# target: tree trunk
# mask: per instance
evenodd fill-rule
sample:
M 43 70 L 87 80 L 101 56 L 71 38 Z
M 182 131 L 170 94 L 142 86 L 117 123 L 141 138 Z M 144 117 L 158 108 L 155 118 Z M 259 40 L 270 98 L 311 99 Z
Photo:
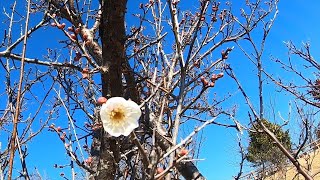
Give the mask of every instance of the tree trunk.
M 100 28 L 100 35 L 102 43 L 102 55 L 103 59 L 102 64 L 103 69 L 102 78 L 102 95 L 106 97 L 123 96 L 122 84 L 122 80 L 121 63 L 125 61 L 125 32 L 125 28 L 124 24 L 125 20 L 126 5 L 127 1 L 125 0 L 106 0 L 102 2 L 102 16 Z
M 125 61 L 125 27 L 124 25 L 127 0 L 102 0 L 102 8 L 101 6 L 102 14 L 101 22 L 99 30 L 102 46 L 102 71 L 101 75 L 102 83 L 102 96 L 109 98 L 118 96 L 119 97 L 123 96 L 121 63 Z M 94 179 L 101 180 L 101 179 L 112 180 L 116 178 L 117 168 L 117 163 L 119 160 L 119 151 L 116 140 L 109 136 L 102 130 L 94 135 L 94 137 L 91 151 L 94 161 L 93 166 L 97 173 L 94 175 Z

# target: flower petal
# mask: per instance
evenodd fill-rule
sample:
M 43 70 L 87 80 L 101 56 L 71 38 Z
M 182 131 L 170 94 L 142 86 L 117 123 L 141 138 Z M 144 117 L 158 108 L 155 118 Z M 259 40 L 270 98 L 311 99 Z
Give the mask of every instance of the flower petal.
M 123 132 L 123 129 L 116 127 L 112 127 L 112 129 L 109 129 L 108 133 L 112 136 L 117 137 L 118 137 L 123 134 L 122 130 Z
M 137 119 L 135 118 L 130 117 L 130 119 L 129 117 L 126 121 L 126 126 L 130 127 L 128 128 L 133 128 L 134 129 L 138 127 L 139 125 L 139 123 Z
M 124 104 L 128 101 L 122 97 L 113 97 L 109 99 L 108 99 L 106 103 L 113 104 Z
M 139 119 L 141 115 L 141 111 L 139 106 L 134 102 L 130 100 L 128 100 L 126 106 L 129 116 L 134 118 L 138 120 Z
M 109 121 L 109 115 L 111 111 L 110 111 L 107 103 L 104 103 L 101 107 L 100 111 L 100 115 L 102 122 L 106 122 Z

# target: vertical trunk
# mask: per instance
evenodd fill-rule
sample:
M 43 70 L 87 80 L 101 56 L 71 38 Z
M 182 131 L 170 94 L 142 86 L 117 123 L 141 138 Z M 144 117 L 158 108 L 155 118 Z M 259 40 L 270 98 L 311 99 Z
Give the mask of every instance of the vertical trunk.
M 102 18 L 100 28 L 100 35 L 102 43 L 102 54 L 103 60 L 102 65 L 103 69 L 102 78 L 102 95 L 106 97 L 121 96 L 123 95 L 122 84 L 122 80 L 121 63 L 125 61 L 125 49 L 124 45 L 125 41 L 125 29 L 124 22 L 126 7 L 127 0 L 104 0 L 102 3 Z
M 125 60 L 125 29 L 124 22 L 127 0 L 102 0 L 101 3 L 102 16 L 99 30 L 102 46 L 102 72 L 101 76 L 102 82 L 102 96 L 107 97 L 123 96 L 122 81 L 122 74 L 121 65 Z M 94 175 L 94 179 L 101 180 L 101 179 L 112 180 L 116 178 L 117 164 L 119 160 L 119 150 L 115 139 L 108 137 L 106 133 L 102 130 L 94 135 L 94 137 L 91 152 L 94 160 L 93 167 L 98 172 Z

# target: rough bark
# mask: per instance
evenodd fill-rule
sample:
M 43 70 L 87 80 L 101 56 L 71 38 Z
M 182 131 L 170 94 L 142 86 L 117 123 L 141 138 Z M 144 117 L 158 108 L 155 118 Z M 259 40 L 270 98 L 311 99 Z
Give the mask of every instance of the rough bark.
M 111 141 L 108 141 L 108 137 L 106 135 L 103 131 L 101 131 L 97 133 L 93 135 L 93 141 L 91 147 L 91 157 L 92 155 L 94 161 L 93 162 L 91 166 L 92 170 L 93 168 L 96 173 L 95 174 L 91 174 L 90 178 L 91 180 L 96 179 L 96 180 L 105 179 L 111 180 L 115 179 L 116 171 L 117 167 L 114 161 L 113 151 L 110 151 L 111 147 Z
M 122 78 L 121 63 L 125 61 L 125 32 L 125 28 L 124 24 L 125 20 L 126 5 L 127 1 L 125 0 L 105 0 L 102 4 L 102 15 L 101 24 L 99 30 L 102 43 L 102 59 L 103 57 L 102 66 L 103 70 L 102 77 L 102 95 L 106 97 L 121 96 L 123 95 L 122 84 Z
M 124 22 L 127 0 L 104 0 L 101 7 L 102 13 L 101 22 L 99 30 L 102 46 L 102 71 L 101 75 L 102 83 L 102 96 L 107 97 L 123 96 L 122 79 L 122 72 L 121 65 L 125 60 L 125 29 Z M 98 180 L 105 179 L 111 180 L 115 178 L 117 167 L 117 163 L 119 160 L 119 149 L 116 140 L 108 136 L 103 131 L 94 137 L 91 154 L 94 158 L 96 173 L 93 178 Z

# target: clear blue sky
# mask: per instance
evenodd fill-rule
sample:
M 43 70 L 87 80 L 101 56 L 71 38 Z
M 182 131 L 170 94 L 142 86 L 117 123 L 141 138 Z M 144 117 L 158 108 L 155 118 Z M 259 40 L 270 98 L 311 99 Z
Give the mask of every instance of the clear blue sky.
M 302 0 L 282 0 L 279 5 L 279 13 L 267 42 L 264 55 L 264 63 L 268 71 L 276 75 L 283 75 L 281 69 L 273 63 L 270 62 L 270 56 L 286 59 L 287 55 L 287 50 L 283 42 L 284 41 L 292 40 L 298 47 L 303 42 L 310 42 L 312 46 L 314 57 L 319 56 L 320 39 L 319 34 L 320 25 L 317 23 L 320 16 L 320 1 Z M 230 180 L 238 171 L 239 156 L 237 142 L 237 132 L 233 129 L 227 129 L 223 127 L 215 126 L 209 126 L 202 132 L 205 139 L 201 148 L 200 159 L 206 159 L 198 162 L 200 171 L 206 176 L 208 180 Z M 29 153 L 27 163 L 29 167 L 29 171 L 36 167 L 42 175 L 47 175 L 52 180 L 61 178 L 56 176 L 63 171 L 52 167 L 54 163 L 67 163 L 69 159 L 65 153 L 61 143 L 54 133 L 47 133 L 45 129 L 44 133 L 35 138 L 28 147 Z M 257 81 L 254 75 L 255 73 L 253 65 L 241 54 L 239 50 L 235 49 L 229 56 L 228 60 L 233 66 L 245 88 L 249 93 L 255 103 L 257 103 Z M 230 93 L 237 93 L 229 102 L 226 106 L 230 106 L 233 104 L 239 104 L 239 110 L 237 119 L 244 124 L 248 123 L 247 115 L 248 107 L 243 103 L 238 103 L 244 101 L 240 93 L 236 91 L 234 84 L 227 77 L 218 81 L 216 86 L 213 91 L 219 93 L 223 94 L 226 88 L 230 88 Z M 30 41 L 33 44 L 28 46 L 29 54 L 45 54 L 46 50 L 43 46 L 43 39 L 45 37 L 46 46 L 54 47 L 56 40 L 61 38 L 62 33 L 54 30 L 49 27 L 44 31 L 40 31 L 34 34 L 33 37 L 39 36 L 43 38 L 36 38 Z M 288 111 L 288 101 L 291 97 L 286 97 L 285 94 L 277 94 L 272 84 L 267 86 L 264 93 L 266 97 L 266 105 L 270 99 L 275 102 L 275 110 L 285 116 Z M 186 0 L 180 2 L 185 4 L 182 6 L 194 8 L 195 4 L 190 3 Z M 234 10 L 239 10 L 240 2 L 239 4 L 234 1 Z M 220 122 L 232 122 L 227 119 L 219 119 Z M 129 0 L 129 7 L 133 2 L 135 0 Z M 0 141 L 3 141 L 2 137 L 0 131 Z M 244 143 L 247 137 L 243 135 Z M 1 0 L 0 7 L 4 5 Z M 66 174 L 70 172 L 63 170 Z M 285 77 L 291 80 L 291 77 Z M 0 32 L 1 37 L 4 35 Z M 0 30 L 3 31 L 3 26 Z
M 279 67 L 270 61 L 271 56 L 280 58 L 286 60 L 288 52 L 283 41 L 293 41 L 298 47 L 302 46 L 302 42 L 310 42 L 313 55 L 316 59 L 319 55 L 320 36 L 319 31 L 320 26 L 317 22 L 320 15 L 319 9 L 320 5 L 319 1 L 286 0 L 279 3 L 279 13 L 267 41 L 263 60 L 268 72 L 272 73 L 277 76 L 285 75 L 286 80 L 295 80 L 291 76 L 287 76 Z M 239 158 L 237 142 L 237 136 L 235 131 L 221 127 L 213 126 L 205 128 L 204 133 L 206 140 L 202 149 L 200 157 L 207 159 L 199 163 L 200 169 L 209 180 L 231 180 L 232 176 L 236 175 L 239 169 Z M 243 85 L 250 94 L 254 101 L 258 103 L 257 96 L 257 80 L 254 76 L 255 72 L 249 62 L 239 51 L 235 50 L 230 55 L 229 60 L 233 62 L 233 66 L 239 76 Z M 274 104 L 276 113 L 280 112 L 285 119 L 289 109 L 288 104 L 291 97 L 286 96 L 286 93 L 279 93 L 275 91 L 273 83 L 265 87 L 264 96 L 265 94 L 265 102 L 268 112 L 268 106 L 270 109 L 270 99 Z M 239 103 L 238 119 L 242 122 L 247 122 L 247 105 Z M 236 104 L 244 101 L 240 95 L 231 100 Z M 223 82 L 218 81 L 217 86 L 228 86 L 228 79 Z M 298 126 L 289 124 L 290 129 Z M 247 142 L 247 137 L 243 136 L 244 142 Z M 267 116 L 272 114 L 266 112 Z M 295 62 L 296 58 L 291 59 Z M 294 128 L 292 132 L 297 131 Z M 245 171 L 249 170 L 248 166 Z M 244 61 L 246 64 L 244 67 Z M 298 139 L 292 139 L 295 141 Z

